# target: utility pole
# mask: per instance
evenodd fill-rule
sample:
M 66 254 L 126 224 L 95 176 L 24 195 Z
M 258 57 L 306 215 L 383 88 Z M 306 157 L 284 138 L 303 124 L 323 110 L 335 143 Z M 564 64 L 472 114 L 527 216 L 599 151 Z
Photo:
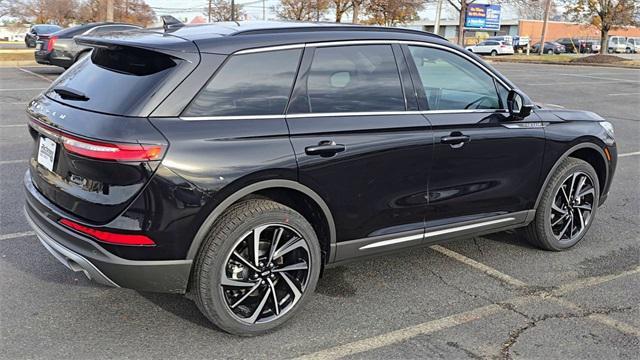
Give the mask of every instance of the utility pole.
M 434 28 L 434 32 L 437 36 L 439 34 L 439 30 L 441 17 L 441 12 L 443 0 L 438 0 L 437 5 L 435 19 Z
M 211 12 L 212 4 L 212 0 L 209 0 L 208 3 L 208 21 L 210 24 L 211 20 Z
M 113 22 L 114 20 L 114 0 L 107 0 L 106 5 L 106 21 L 109 22 Z
M 262 0 L 262 13 L 263 21 L 266 21 L 266 0 Z
M 543 22 L 539 51 L 538 53 L 540 56 L 543 55 L 544 51 L 545 38 L 547 29 L 549 15 L 552 2 L 552 0 L 547 0 L 545 7 Z

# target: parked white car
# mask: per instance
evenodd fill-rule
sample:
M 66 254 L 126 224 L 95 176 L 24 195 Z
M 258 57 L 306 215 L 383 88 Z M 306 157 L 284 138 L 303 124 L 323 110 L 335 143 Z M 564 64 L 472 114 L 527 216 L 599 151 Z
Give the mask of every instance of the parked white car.
M 636 53 L 640 52 L 640 37 L 631 37 L 627 39 L 626 52 L 629 53 Z
M 609 38 L 608 45 L 608 52 L 611 53 L 622 53 L 626 52 L 626 48 L 627 40 L 624 36 L 612 36 Z
M 479 54 L 489 54 L 493 56 L 509 54 L 511 55 L 514 54 L 514 49 L 512 45 L 507 44 L 503 41 L 490 40 L 486 40 L 476 45 L 466 47 L 465 49 L 471 52 Z

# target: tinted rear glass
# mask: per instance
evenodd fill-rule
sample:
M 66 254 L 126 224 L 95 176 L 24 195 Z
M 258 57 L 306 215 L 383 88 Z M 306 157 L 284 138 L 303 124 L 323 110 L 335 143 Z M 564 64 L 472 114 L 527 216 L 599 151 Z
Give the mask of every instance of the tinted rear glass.
M 34 29 L 40 34 L 46 34 L 55 32 L 63 28 L 59 27 L 61 26 L 47 25 L 38 25 L 40 26 L 35 26 Z
M 88 110 L 120 115 L 130 115 L 132 111 L 146 101 L 162 86 L 166 86 L 165 81 L 176 68 L 182 65 L 183 61 L 155 52 L 139 49 L 122 47 L 118 50 L 111 50 L 99 48 L 93 50 L 92 56 L 87 58 L 76 64 L 59 77 L 48 92 L 47 96 L 57 101 L 73 106 Z M 53 90 L 62 87 L 83 95 L 89 99 L 79 100 L 62 97 Z
M 71 28 L 64 29 L 56 33 L 57 36 L 62 37 L 72 37 L 83 33 L 92 27 L 92 25 L 78 25 L 80 26 L 69 27 Z
M 231 116 L 254 115 L 274 115 L 283 114 L 289 98 L 299 61 L 301 49 L 237 55 L 231 57 L 223 66 L 205 88 L 199 94 L 183 115 L 188 116 Z

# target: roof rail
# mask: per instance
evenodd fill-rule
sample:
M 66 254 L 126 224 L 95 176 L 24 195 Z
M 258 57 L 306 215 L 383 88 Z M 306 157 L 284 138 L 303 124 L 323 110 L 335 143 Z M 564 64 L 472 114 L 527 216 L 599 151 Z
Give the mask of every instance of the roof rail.
M 424 31 L 412 29 L 374 26 L 350 25 L 338 25 L 316 26 L 311 25 L 307 26 L 299 26 L 253 29 L 241 30 L 231 34 L 228 36 L 249 35 L 278 33 L 293 32 L 312 32 L 335 31 L 360 31 L 383 32 L 392 32 L 405 33 L 428 36 L 444 40 L 447 40 L 445 38 L 439 35 Z

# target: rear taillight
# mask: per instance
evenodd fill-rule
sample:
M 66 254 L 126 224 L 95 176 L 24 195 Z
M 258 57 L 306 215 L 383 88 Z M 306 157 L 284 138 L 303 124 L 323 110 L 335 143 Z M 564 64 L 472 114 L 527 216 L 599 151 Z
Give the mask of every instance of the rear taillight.
M 57 41 L 58 37 L 56 36 L 51 36 L 48 41 L 47 46 L 47 52 L 51 52 L 52 51 L 56 41 Z
M 509 46 L 505 45 L 500 45 L 501 48 L 506 48 Z
M 65 149 L 70 153 L 90 158 L 102 160 L 123 161 L 144 161 L 161 160 L 166 148 L 164 145 L 150 144 L 125 144 L 88 140 L 64 133 L 47 125 L 43 124 L 33 119 L 30 123 L 37 128 L 43 129 L 45 133 L 52 133 L 59 137 Z
M 94 229 L 77 223 L 67 219 L 60 219 L 59 223 L 71 229 L 81 233 L 101 242 L 118 245 L 139 246 L 155 246 L 155 242 L 150 238 L 144 235 L 136 234 L 129 234 L 115 233 Z
M 98 142 L 83 140 L 66 136 L 63 136 L 62 141 L 66 150 L 75 154 L 91 158 L 104 160 L 127 161 L 143 161 L 158 160 L 162 157 L 163 147 L 159 145 L 123 144 L 118 144 Z

